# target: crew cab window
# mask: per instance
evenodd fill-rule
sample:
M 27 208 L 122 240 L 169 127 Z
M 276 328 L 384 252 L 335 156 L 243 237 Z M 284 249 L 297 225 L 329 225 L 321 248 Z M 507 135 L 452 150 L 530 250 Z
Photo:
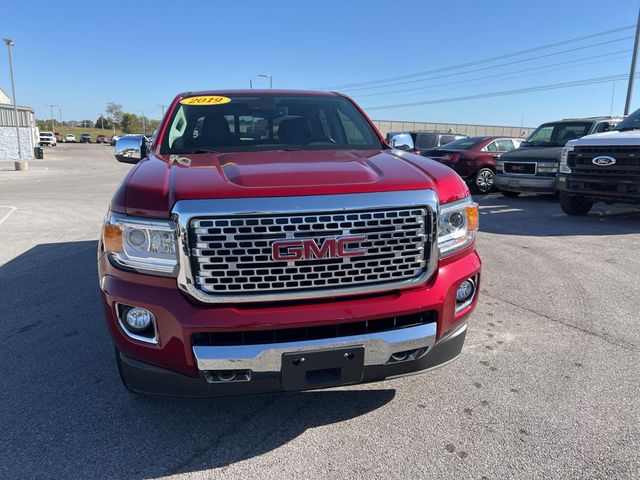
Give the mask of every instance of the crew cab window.
M 498 152 L 507 152 L 513 150 L 514 148 L 513 142 L 509 139 L 500 139 L 493 142 L 496 144 Z
M 454 135 L 442 135 L 440 138 L 440 146 L 445 145 L 449 143 L 454 141 L 456 139 Z
M 427 134 L 419 134 L 418 137 L 418 148 L 423 149 L 428 149 L 439 146 L 436 145 L 437 137 L 431 133 L 431 135 Z
M 375 132 L 356 107 L 348 100 L 338 96 L 306 95 L 257 95 L 245 94 L 228 96 L 228 102 L 217 104 L 179 104 L 169 121 L 169 129 L 160 143 L 160 152 L 174 154 L 194 153 L 212 151 L 299 150 L 340 149 L 379 149 L 383 146 Z

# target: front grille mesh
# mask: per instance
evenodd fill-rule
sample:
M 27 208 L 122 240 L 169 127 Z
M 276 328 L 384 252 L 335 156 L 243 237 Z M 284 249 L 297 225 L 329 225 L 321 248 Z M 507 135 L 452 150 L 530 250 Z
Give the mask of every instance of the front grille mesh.
M 231 294 L 267 294 L 288 291 L 337 289 L 415 279 L 427 270 L 431 222 L 426 207 L 402 208 L 315 213 L 290 215 L 216 217 L 194 218 L 190 223 L 191 260 L 196 286 L 205 293 L 218 295 Z M 359 256 L 290 261 L 276 261 L 272 258 L 271 243 L 278 240 L 314 239 L 320 247 L 325 240 L 344 235 L 366 235 L 366 240 L 355 246 L 365 248 L 366 254 Z
M 578 146 L 569 154 L 568 163 L 569 167 L 576 173 L 600 176 L 635 176 L 640 175 L 640 147 L 634 147 L 617 146 L 603 147 L 598 147 Z M 614 157 L 616 161 L 615 165 L 605 166 L 599 166 L 592 163 L 593 158 L 603 155 Z

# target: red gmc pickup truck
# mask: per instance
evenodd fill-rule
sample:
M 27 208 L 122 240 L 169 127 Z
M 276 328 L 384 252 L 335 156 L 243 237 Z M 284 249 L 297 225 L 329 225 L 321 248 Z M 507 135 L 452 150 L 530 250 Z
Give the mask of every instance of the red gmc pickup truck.
M 176 97 L 151 142 L 140 136 L 123 136 L 114 147 L 118 161 L 135 164 L 115 193 L 105 220 L 98 255 L 99 278 L 106 320 L 116 347 L 116 359 L 124 386 L 132 392 L 157 395 L 216 396 L 311 389 L 380 380 L 433 368 L 455 358 L 463 347 L 467 321 L 478 300 L 481 263 L 474 246 L 479 212 L 464 182 L 452 169 L 424 157 L 390 147 L 361 109 L 351 99 L 336 93 L 250 90 L 182 93 Z

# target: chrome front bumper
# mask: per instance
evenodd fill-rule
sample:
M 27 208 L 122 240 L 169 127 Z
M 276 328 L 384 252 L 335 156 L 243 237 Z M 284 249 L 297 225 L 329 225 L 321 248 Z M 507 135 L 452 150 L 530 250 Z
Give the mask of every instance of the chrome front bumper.
M 282 355 L 286 353 L 304 352 L 356 346 L 363 346 L 365 350 L 364 366 L 385 365 L 394 353 L 402 352 L 424 348 L 427 355 L 435 344 L 437 327 L 436 322 L 432 323 L 383 332 L 333 338 L 271 344 L 227 346 L 194 346 L 193 350 L 199 371 L 218 370 L 250 370 L 255 373 L 260 372 L 280 372 L 282 364 Z M 465 324 L 446 338 L 449 338 L 466 330 Z
M 546 177 L 531 175 L 497 174 L 494 178 L 494 186 L 500 189 L 515 191 L 529 191 L 548 192 L 553 193 L 556 189 L 556 182 L 555 177 Z

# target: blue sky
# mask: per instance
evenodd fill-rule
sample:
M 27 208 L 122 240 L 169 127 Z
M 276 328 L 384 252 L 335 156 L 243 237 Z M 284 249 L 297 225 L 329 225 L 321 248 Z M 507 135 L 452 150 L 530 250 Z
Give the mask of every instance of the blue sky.
M 275 88 L 313 89 L 397 77 L 463 64 L 634 24 L 640 2 L 629 0 L 598 0 L 470 1 L 442 2 L 409 0 L 403 2 L 353 1 L 244 1 L 240 2 L 184 1 L 34 2 L 6 0 L 1 8 L 0 35 L 14 39 L 14 61 L 18 103 L 34 106 L 38 118 L 49 117 L 48 104 L 60 104 L 64 119 L 96 119 L 110 100 L 122 104 L 125 110 L 159 119 L 161 104 L 167 104 L 181 90 L 248 88 L 250 77 L 257 88 L 268 83 L 256 74 L 272 73 Z M 367 89 L 339 88 L 356 99 L 374 119 L 412 120 L 533 126 L 547 120 L 573 116 L 609 114 L 614 82 L 490 98 L 382 109 L 374 107 L 440 100 L 628 73 L 634 30 L 626 30 L 498 61 L 367 86 Z M 11 93 L 6 47 L 0 46 L 0 88 Z M 615 82 L 614 113 L 623 112 L 626 79 Z M 631 108 L 640 107 L 637 94 Z M 535 60 L 525 60 L 542 54 L 549 56 Z

